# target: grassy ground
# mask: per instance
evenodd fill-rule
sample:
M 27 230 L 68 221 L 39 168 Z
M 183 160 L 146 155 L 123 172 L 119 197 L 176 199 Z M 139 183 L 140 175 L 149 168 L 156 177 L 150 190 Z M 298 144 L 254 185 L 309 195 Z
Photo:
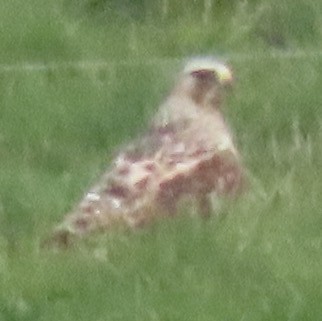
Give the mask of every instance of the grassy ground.
M 322 251 L 322 189 L 321 170 L 322 164 L 321 55 L 285 57 L 285 53 L 300 49 L 308 53 L 317 52 L 321 49 L 321 6 L 318 1 L 284 1 L 280 6 L 269 0 L 261 2 L 218 1 L 205 11 L 204 2 L 160 1 L 80 1 L 0 0 L 0 178 L 0 320 L 94 320 L 319 320 L 321 313 Z M 180 66 L 180 58 L 196 54 L 216 54 L 229 57 L 238 79 L 234 93 L 229 98 L 227 112 L 249 171 L 250 191 L 235 204 L 225 204 L 222 215 L 205 222 L 184 215 L 173 220 L 160 222 L 151 228 L 137 233 L 115 232 L 90 239 L 78 248 L 59 253 L 39 251 L 39 242 L 104 169 L 117 145 L 139 132 L 171 84 L 174 73 Z M 107 65 L 90 67 L 92 61 L 107 61 Z M 26 63 L 45 64 L 46 68 L 26 67 Z M 74 63 L 88 61 L 80 65 Z

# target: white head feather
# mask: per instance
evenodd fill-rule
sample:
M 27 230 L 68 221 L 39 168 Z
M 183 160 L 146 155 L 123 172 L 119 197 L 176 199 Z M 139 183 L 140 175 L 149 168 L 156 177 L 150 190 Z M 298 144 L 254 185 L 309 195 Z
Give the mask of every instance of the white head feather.
M 230 84 L 233 80 L 233 75 L 231 69 L 223 62 L 214 58 L 210 57 L 199 57 L 191 59 L 187 62 L 184 68 L 184 74 L 191 74 L 191 73 L 203 70 L 208 70 L 214 72 L 218 78 L 221 84 L 225 85 L 226 84 Z

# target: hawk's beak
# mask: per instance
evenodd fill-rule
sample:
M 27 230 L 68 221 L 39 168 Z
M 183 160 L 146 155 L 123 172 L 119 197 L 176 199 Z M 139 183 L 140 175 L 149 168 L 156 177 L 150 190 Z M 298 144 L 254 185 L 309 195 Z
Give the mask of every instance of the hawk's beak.
M 223 87 L 230 88 L 232 87 L 234 82 L 234 78 L 232 72 L 229 67 L 228 67 L 225 65 L 220 65 L 215 71 L 220 83 Z

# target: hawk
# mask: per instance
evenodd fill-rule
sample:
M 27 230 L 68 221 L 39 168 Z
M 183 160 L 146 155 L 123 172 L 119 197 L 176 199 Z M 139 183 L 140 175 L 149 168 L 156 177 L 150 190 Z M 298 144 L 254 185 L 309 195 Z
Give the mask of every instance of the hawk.
M 186 199 L 195 201 L 202 216 L 207 216 L 211 210 L 209 195 L 214 194 L 219 197 L 225 195 L 237 195 L 243 184 L 243 168 L 240 155 L 234 144 L 232 133 L 223 116 L 223 101 L 227 88 L 232 86 L 233 76 L 231 69 L 224 63 L 212 58 L 194 58 L 186 63 L 173 89 L 157 111 L 144 135 L 120 150 L 111 165 L 98 182 L 84 196 L 53 233 L 52 241 L 67 245 L 74 238 L 82 237 L 94 231 L 107 230 L 119 223 L 134 228 L 143 226 L 157 218 L 175 215 L 181 202 Z

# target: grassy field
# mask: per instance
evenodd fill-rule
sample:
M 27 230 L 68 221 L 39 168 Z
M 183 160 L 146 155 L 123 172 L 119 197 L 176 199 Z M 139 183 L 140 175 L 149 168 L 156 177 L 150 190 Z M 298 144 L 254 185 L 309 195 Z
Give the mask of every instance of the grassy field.
M 322 144 L 322 23 L 322 7 L 318 0 L 286 0 L 277 5 L 274 0 L 258 1 L 150 1 L 0 0 L 0 316 L 0 320 L 22 321 L 193 320 L 275 320 L 319 320 L 322 313 Z M 106 167 L 118 145 L 139 133 L 171 85 L 182 59 L 197 54 L 211 54 L 228 57 L 238 79 L 234 91 L 227 101 L 227 116 L 233 128 L 249 174 L 250 187 L 248 192 L 234 204 L 224 204 L 221 215 L 204 222 L 184 214 L 176 219 L 159 222 L 151 228 L 134 233 L 114 232 L 89 239 L 78 247 L 57 253 L 39 249 L 39 243 Z

